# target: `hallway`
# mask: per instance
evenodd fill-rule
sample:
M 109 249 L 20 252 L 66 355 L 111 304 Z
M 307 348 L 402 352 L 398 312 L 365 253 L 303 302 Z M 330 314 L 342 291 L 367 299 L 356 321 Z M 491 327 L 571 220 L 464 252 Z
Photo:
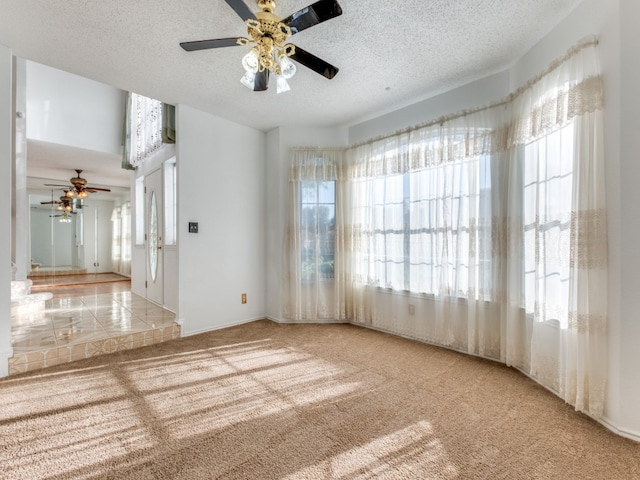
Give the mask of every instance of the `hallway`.
M 180 336 L 180 327 L 176 322 L 176 314 L 130 292 L 130 281 L 110 281 L 96 283 L 54 286 L 48 285 L 32 287 L 34 293 L 47 291 L 53 293 L 53 298 L 39 304 L 19 306 L 12 313 L 12 339 L 13 357 L 9 359 L 9 376 L 95 356 L 160 343 Z

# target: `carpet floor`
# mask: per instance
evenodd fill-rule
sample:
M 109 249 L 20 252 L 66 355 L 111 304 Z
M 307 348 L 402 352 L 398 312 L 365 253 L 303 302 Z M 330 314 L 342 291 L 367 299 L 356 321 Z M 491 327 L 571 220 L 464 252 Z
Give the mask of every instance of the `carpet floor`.
M 458 353 L 350 325 L 279 325 L 266 320 L 137 349 L 124 351 L 0 380 L 0 478 L 5 479 L 374 479 L 640 479 L 640 444 L 615 435 L 513 369 Z

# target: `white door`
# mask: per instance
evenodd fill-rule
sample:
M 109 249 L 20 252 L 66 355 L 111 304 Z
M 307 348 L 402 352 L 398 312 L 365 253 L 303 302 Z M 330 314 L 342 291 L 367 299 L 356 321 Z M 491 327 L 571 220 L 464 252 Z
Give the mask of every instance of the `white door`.
M 162 242 L 163 222 L 163 194 L 161 168 L 145 177 L 146 248 L 146 295 L 147 299 L 159 305 L 163 305 L 163 293 L 164 289 L 163 280 L 163 246 Z

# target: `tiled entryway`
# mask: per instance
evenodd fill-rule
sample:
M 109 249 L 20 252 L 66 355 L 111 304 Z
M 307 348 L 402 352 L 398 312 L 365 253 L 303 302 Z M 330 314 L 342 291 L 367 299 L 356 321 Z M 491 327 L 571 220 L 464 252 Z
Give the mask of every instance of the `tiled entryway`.
M 13 357 L 9 359 L 9 375 L 26 372 L 99 355 L 150 345 L 180 337 L 180 327 L 176 322 L 176 315 L 128 291 L 111 293 L 101 293 L 79 296 L 61 297 L 57 296 L 45 302 L 41 308 L 18 312 L 12 318 L 12 337 Z

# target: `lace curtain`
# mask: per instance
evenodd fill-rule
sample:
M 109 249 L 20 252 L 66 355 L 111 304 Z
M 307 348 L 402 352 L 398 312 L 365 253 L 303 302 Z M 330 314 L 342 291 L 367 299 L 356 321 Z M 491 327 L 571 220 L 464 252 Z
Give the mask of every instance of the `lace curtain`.
M 114 208 L 111 218 L 112 224 L 112 263 L 114 272 L 129 276 L 131 273 L 131 229 L 131 210 L 130 203 L 128 202 L 119 207 Z
M 446 117 L 346 149 L 343 159 L 338 152 L 298 149 L 293 151 L 290 187 L 291 211 L 288 248 L 288 297 L 285 302 L 285 316 L 295 320 L 346 320 L 498 360 L 518 368 L 581 410 L 598 417 L 603 413 L 607 357 L 607 258 L 602 119 L 603 99 L 595 39 L 586 39 L 525 86 L 495 105 Z M 304 184 L 331 181 L 335 186 L 335 261 L 333 279 L 323 279 L 320 273 L 303 277 L 304 246 L 317 242 L 320 225 L 310 228 L 301 222 Z
M 125 115 L 124 147 L 122 169 L 134 169 L 149 156 L 161 147 L 163 136 L 163 105 L 160 101 L 130 92 L 127 96 Z
M 342 232 L 337 226 L 342 223 L 341 214 L 336 208 L 341 202 L 341 195 L 339 191 L 339 171 L 342 155 L 341 150 L 309 148 L 311 149 L 293 149 L 292 154 L 292 164 L 289 181 L 289 203 L 290 207 L 287 232 L 285 244 L 286 299 L 284 303 L 284 316 L 297 321 L 334 320 L 346 320 L 342 298 L 345 289 L 341 277 L 336 270 L 336 266 L 342 264 L 340 256 L 346 252 L 336 245 L 342 244 Z
M 577 45 L 543 75 L 515 94 L 511 102 L 508 185 L 506 302 L 503 309 L 504 344 L 502 358 L 507 364 L 518 367 L 554 391 L 579 410 L 598 416 L 603 414 L 607 366 L 607 231 L 604 183 L 603 92 L 595 39 Z

